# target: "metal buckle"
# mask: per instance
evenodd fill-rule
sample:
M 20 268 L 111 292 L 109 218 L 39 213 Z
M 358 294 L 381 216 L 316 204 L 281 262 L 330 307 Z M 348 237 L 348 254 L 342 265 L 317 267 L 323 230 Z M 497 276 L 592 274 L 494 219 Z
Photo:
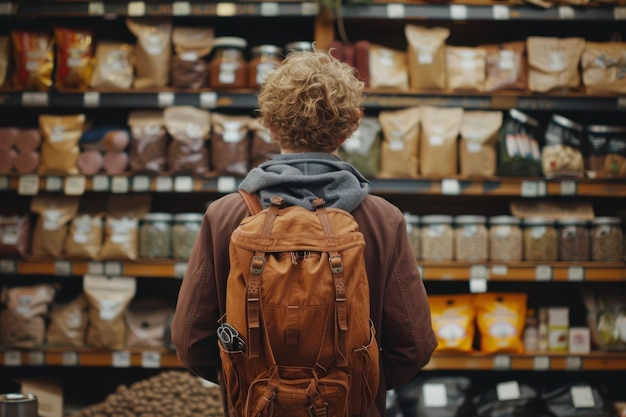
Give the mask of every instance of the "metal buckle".
M 265 262 L 265 258 L 264 257 L 254 256 L 251 263 L 250 269 L 250 273 L 254 275 L 260 275 L 264 267 Z
M 329 261 L 330 267 L 332 272 L 337 274 L 343 272 L 343 265 L 341 261 L 341 257 L 337 255 L 333 256 L 329 256 Z

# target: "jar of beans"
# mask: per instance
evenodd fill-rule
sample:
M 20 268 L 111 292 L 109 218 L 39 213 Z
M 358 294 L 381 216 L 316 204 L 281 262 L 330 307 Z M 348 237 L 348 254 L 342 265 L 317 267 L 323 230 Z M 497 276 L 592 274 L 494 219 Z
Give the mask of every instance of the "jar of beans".
M 555 225 L 555 221 L 550 219 L 537 217 L 532 217 L 524 220 L 524 256 L 526 261 L 545 261 L 549 262 L 558 260 L 558 237 Z
M 429 215 L 421 217 L 422 228 L 421 232 L 422 238 L 422 259 L 429 261 L 450 261 L 454 259 L 454 231 L 452 225 L 452 217 L 447 215 Z
M 173 254 L 174 258 L 187 260 L 190 256 L 197 236 L 200 230 L 203 214 L 199 213 L 182 213 L 174 215 L 173 236 Z
M 140 230 L 140 236 L 139 255 L 143 258 L 155 259 L 168 258 L 171 256 L 172 220 L 173 216 L 168 213 L 147 213 L 142 220 Z
M 406 212 L 404 215 L 406 223 L 408 237 L 415 259 L 421 259 L 421 239 L 420 220 L 419 216 Z
M 608 262 L 619 262 L 623 260 L 623 251 L 624 241 L 623 232 L 621 228 L 621 221 L 619 217 L 597 217 L 592 221 L 591 232 L 591 257 L 593 261 Z
M 558 221 L 558 257 L 560 261 L 582 262 L 590 260 L 590 235 L 586 220 L 580 219 L 563 219 Z
M 464 215 L 455 217 L 455 251 L 457 260 L 465 262 L 485 262 L 488 258 L 488 234 L 486 224 L 486 217 L 474 215 Z
M 489 242 L 490 258 L 492 261 L 511 262 L 521 261 L 523 256 L 523 244 L 521 224 L 521 219 L 513 216 L 494 216 L 489 219 Z

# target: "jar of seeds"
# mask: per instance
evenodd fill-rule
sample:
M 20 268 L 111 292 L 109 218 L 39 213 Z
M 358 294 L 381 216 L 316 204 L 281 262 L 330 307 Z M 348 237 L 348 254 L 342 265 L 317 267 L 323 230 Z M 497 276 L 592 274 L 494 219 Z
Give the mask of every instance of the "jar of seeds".
M 520 225 L 522 219 L 512 216 L 494 216 L 489 219 L 490 226 L 489 229 L 489 241 L 490 257 L 491 261 L 508 262 L 522 261 L 523 251 L 523 246 L 522 231 Z
M 558 221 L 558 255 L 560 261 L 582 262 L 590 260 L 590 235 L 586 220 L 578 219 L 562 219 Z
M 170 258 L 171 254 L 172 223 L 173 215 L 168 213 L 147 213 L 142 219 L 140 230 L 139 256 L 143 258 L 154 259 Z
M 621 221 L 619 217 L 597 217 L 592 221 L 591 232 L 591 255 L 593 261 L 606 262 L 619 262 L 623 260 L 623 247 L 624 243 L 623 232 L 621 228 Z
M 174 258 L 187 260 L 190 256 L 197 236 L 199 232 L 204 214 L 198 213 L 182 213 L 174 216 L 173 237 L 173 254 Z
M 421 247 L 422 251 L 422 259 L 429 261 L 450 261 L 454 259 L 454 231 L 452 225 L 452 217 L 447 215 L 429 215 L 421 217 L 422 229 L 421 231 L 422 243 Z
M 558 257 L 558 238 L 554 220 L 537 217 L 532 217 L 524 220 L 524 256 L 526 261 L 540 261 L 549 262 L 556 261 Z
M 486 217 L 474 215 L 462 215 L 455 218 L 455 246 L 456 260 L 464 262 L 483 262 L 487 261 L 488 255 L 488 234 L 486 226 Z

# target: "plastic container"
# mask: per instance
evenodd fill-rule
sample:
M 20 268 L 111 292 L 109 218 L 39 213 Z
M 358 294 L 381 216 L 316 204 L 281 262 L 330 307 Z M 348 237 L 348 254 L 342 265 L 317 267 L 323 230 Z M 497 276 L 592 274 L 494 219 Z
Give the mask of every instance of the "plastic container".
M 502 262 L 514 262 L 521 261 L 523 257 L 523 239 L 521 226 L 521 219 L 513 216 L 494 216 L 489 219 L 489 249 L 490 253 L 489 257 L 491 261 Z
M 452 224 L 452 217 L 447 215 L 429 215 L 421 217 L 422 229 L 421 231 L 422 243 L 421 247 L 422 251 L 422 259 L 429 261 L 450 261 L 454 259 L 454 232 Z
M 268 71 L 272 70 L 282 61 L 281 54 L 282 50 L 280 47 L 273 45 L 260 45 L 252 48 L 252 57 L 249 63 L 248 72 L 249 78 L 248 82 L 250 87 L 256 87 L 262 84 Z
M 554 220 L 543 218 L 536 217 L 532 218 L 528 218 L 524 220 L 524 258 L 528 261 L 552 262 L 558 260 L 558 237 Z
M 563 219 L 558 222 L 558 257 L 560 261 L 582 262 L 590 260 L 590 235 L 588 226 L 586 220 L 578 219 Z
M 237 37 L 219 37 L 214 40 L 213 45 L 215 51 L 210 63 L 210 87 L 215 88 L 242 88 L 247 86 L 248 80 L 247 75 L 248 65 L 244 57 L 244 51 L 248 45 L 245 39 Z
M 593 261 L 606 262 L 619 262 L 623 260 L 624 240 L 623 232 L 621 228 L 621 219 L 618 217 L 596 217 L 591 224 L 591 258 Z
M 473 215 L 458 216 L 454 219 L 455 225 L 455 246 L 456 260 L 464 262 L 485 262 L 488 258 L 488 245 L 489 239 L 486 224 L 486 217 Z
M 140 227 L 140 240 L 139 255 L 141 258 L 156 259 L 169 258 L 172 254 L 171 250 L 172 234 L 172 225 L 173 215 L 166 213 L 148 213 L 143 218 Z
M 187 260 L 190 256 L 197 236 L 200 230 L 203 217 L 203 214 L 197 213 L 182 213 L 174 216 L 173 235 L 173 254 L 174 258 Z

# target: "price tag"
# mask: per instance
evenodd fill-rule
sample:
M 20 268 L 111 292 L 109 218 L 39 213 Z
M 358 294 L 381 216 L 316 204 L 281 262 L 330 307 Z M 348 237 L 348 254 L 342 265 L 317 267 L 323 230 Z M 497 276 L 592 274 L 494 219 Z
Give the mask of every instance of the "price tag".
M 134 176 L 132 182 L 132 188 L 134 192 L 145 192 L 150 191 L 150 177 L 146 176 Z
M 564 196 L 575 196 L 577 193 L 577 184 L 575 181 L 571 180 L 565 180 L 561 182 L 560 187 L 560 194 Z
M 567 356 L 565 366 L 567 371 L 578 371 L 582 369 L 582 361 L 581 357 L 577 356 Z
M 425 383 L 423 386 L 423 397 L 425 407 L 447 407 L 447 392 L 446 385 L 441 383 Z
M 503 370 L 507 371 L 511 369 L 511 357 L 506 355 L 498 355 L 494 356 L 494 370 Z
M 13 12 L 13 6 L 11 2 L 0 2 L 0 15 L 11 15 Z
M 191 6 L 189 2 L 185 1 L 175 1 L 172 5 L 172 14 L 175 16 L 187 16 L 191 14 Z
M 23 175 L 19 177 L 18 184 L 18 195 L 36 195 L 39 190 L 39 177 L 36 175 Z
M 575 408 L 594 408 L 596 404 L 593 392 L 590 386 L 587 385 L 583 386 L 575 386 L 571 387 L 570 392 L 573 404 Z
M 173 181 L 172 177 L 170 177 L 160 176 L 156 178 L 155 188 L 157 192 L 171 192 L 173 188 Z
M 578 266 L 572 266 L 568 267 L 568 281 L 575 281 L 579 282 L 584 281 L 585 277 L 585 271 L 584 267 Z
M 128 351 L 114 351 L 116 352 L 112 352 L 112 366 L 115 367 L 130 367 L 131 363 L 131 353 Z
M 510 18 L 510 10 L 508 6 L 500 5 L 494 5 L 492 8 L 492 15 L 494 20 L 509 20 Z
M 20 366 L 22 365 L 21 352 L 18 350 L 6 350 L 4 353 L 4 365 L 7 366 L 15 367 Z
M 233 3 L 218 3 L 216 9 L 216 15 L 219 16 L 232 16 L 236 15 L 236 5 Z
M 157 97 L 158 99 L 158 106 L 161 107 L 169 107 L 173 105 L 175 100 L 175 94 L 172 92 L 160 92 Z
M 204 92 L 200 94 L 199 98 L 200 102 L 200 107 L 205 108 L 209 108 L 211 109 L 216 107 L 217 105 L 217 93 L 213 92 Z M 264 4 L 266 3 L 261 3 Z
M 538 183 L 535 181 L 522 181 L 521 186 L 521 196 L 524 197 L 537 197 L 538 195 Z
M 45 353 L 41 351 L 30 351 L 28 354 L 28 365 L 33 366 L 41 366 L 45 364 Z
M 177 278 L 184 278 L 187 268 L 187 263 L 185 262 L 176 262 L 174 266 L 174 276 Z
M 105 11 L 104 4 L 103 2 L 89 2 L 88 5 L 88 14 L 91 16 L 100 16 L 104 15 Z
M 0 273 L 8 274 L 12 274 L 16 272 L 17 272 L 17 264 L 15 260 L 11 259 L 0 259 Z
M 46 177 L 45 183 L 45 187 L 46 191 L 51 192 L 57 192 L 62 190 L 63 188 L 63 181 L 61 177 L 55 176 L 48 176 L 50 177 Z
M 66 178 L 65 182 L 64 191 L 66 195 L 82 195 L 85 193 L 86 185 L 86 177 L 81 175 L 74 175 Z
M 111 192 L 114 193 L 123 194 L 128 193 L 129 189 L 128 178 L 124 176 L 114 176 L 113 178 L 112 176 Z
M 144 368 L 161 368 L 161 354 L 158 352 L 149 351 L 145 351 L 141 353 L 141 366 Z
M 104 175 L 95 175 L 92 179 L 92 190 L 96 192 L 108 192 L 110 187 L 109 182 L 109 177 Z
M 559 6 L 558 13 L 559 15 L 559 19 L 564 20 L 570 19 L 574 19 L 575 17 L 575 10 L 570 6 Z
M 618 109 L 622 109 L 626 108 L 626 97 L 619 97 L 617 100 L 617 107 Z
M 459 181 L 455 179 L 444 179 L 441 184 L 442 192 L 443 195 L 457 195 L 461 194 L 461 189 Z
M 186 177 L 178 176 L 180 177 L 175 177 L 174 184 L 174 191 L 177 192 L 192 192 L 193 190 L 193 178 L 184 176 Z
M 5 191 L 3 190 L 8 190 L 10 187 L 10 178 L 7 176 L 0 176 L 0 190 Z
M 301 12 L 302 16 L 315 16 L 319 14 L 319 4 L 316 2 L 305 2 L 301 4 Z
M 615 7 L 614 10 L 614 19 L 617 20 L 622 20 L 626 19 L 626 7 Z
M 69 367 L 74 366 L 78 366 L 79 362 L 79 356 L 77 352 L 69 351 L 66 351 L 62 353 L 62 355 L 61 362 L 62 360 L 62 366 L 67 366 Z
M 493 265 L 491 268 L 491 274 L 499 276 L 504 276 L 508 275 L 508 267 L 505 265 Z
M 27 107 L 48 107 L 48 94 L 44 92 L 23 92 L 21 98 L 22 106 Z
M 552 280 L 552 268 L 551 266 L 543 265 L 538 265 L 536 268 L 535 273 L 535 277 L 537 281 L 548 281 Z
M 100 93 L 98 92 L 85 92 L 83 98 L 83 103 L 86 108 L 96 108 L 100 106 Z
M 217 191 L 221 193 L 225 193 L 232 192 L 236 191 L 237 187 L 236 180 L 234 177 L 218 177 L 217 184 Z
M 142 1 L 131 1 L 130 3 L 129 1 L 127 8 L 127 12 L 128 16 L 144 16 L 146 12 L 146 6 L 144 2 Z
M 122 262 L 108 261 L 104 263 L 104 274 L 107 276 L 118 276 L 122 275 Z
M 542 371 L 549 370 L 550 368 L 550 357 L 546 356 L 535 356 L 533 360 L 533 369 L 537 371 Z
M 488 279 L 489 275 L 489 270 L 487 266 L 483 265 L 472 265 L 470 268 L 470 279 Z
M 279 13 L 279 7 L 278 3 L 272 2 L 263 2 L 262 4 L 261 2 L 260 12 L 261 16 L 277 16 Z
M 104 275 L 104 264 L 101 262 L 89 262 L 87 266 L 87 268 L 88 274 L 93 275 Z
M 498 401 L 502 401 L 515 400 L 519 399 L 521 397 L 519 385 L 517 381 L 507 381 L 509 382 L 498 383 L 496 387 Z
M 471 293 L 485 293 L 487 290 L 487 280 L 483 278 L 473 278 L 475 279 L 470 279 L 469 284 L 469 288 Z
M 404 18 L 405 16 L 405 9 L 404 4 L 392 3 L 388 4 L 387 3 L 386 10 L 387 18 Z
M 547 185 L 545 181 L 538 181 L 537 184 L 537 196 L 546 196 L 547 194 Z
M 54 272 L 55 276 L 70 276 L 72 273 L 72 264 L 70 261 L 64 260 L 57 260 L 56 262 L 55 260 Z
M 463 5 L 462 5 L 452 4 L 454 5 L 450 5 L 450 13 L 451 19 L 456 20 L 463 20 L 467 19 L 468 14 L 468 10 L 467 6 Z

